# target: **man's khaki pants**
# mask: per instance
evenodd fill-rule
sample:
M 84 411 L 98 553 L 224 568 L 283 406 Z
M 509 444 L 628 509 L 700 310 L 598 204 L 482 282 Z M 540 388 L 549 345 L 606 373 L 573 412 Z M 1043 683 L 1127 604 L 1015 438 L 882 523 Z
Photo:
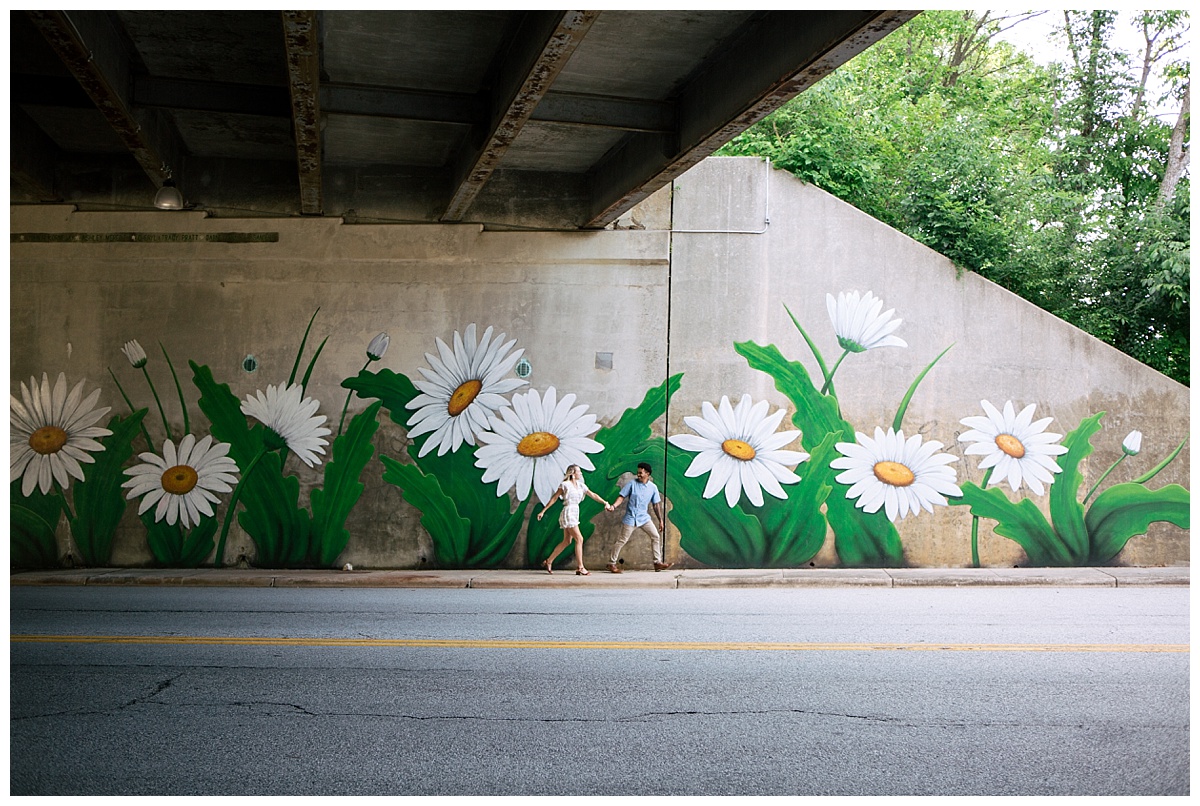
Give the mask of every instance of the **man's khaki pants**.
M 649 520 L 639 527 L 623 523 L 620 534 L 613 547 L 609 563 L 615 565 L 618 560 L 618 555 L 630 538 L 635 529 L 642 529 L 650 536 L 655 563 L 663 564 L 663 539 L 653 522 Z

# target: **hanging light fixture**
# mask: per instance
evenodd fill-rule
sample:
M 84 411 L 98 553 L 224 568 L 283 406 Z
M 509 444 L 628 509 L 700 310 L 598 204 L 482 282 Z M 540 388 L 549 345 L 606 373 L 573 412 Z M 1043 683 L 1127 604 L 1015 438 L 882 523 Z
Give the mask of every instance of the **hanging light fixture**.
M 168 171 L 168 176 L 154 198 L 154 206 L 159 209 L 170 210 L 180 210 L 184 208 L 184 201 L 182 195 L 176 186 L 171 174 Z

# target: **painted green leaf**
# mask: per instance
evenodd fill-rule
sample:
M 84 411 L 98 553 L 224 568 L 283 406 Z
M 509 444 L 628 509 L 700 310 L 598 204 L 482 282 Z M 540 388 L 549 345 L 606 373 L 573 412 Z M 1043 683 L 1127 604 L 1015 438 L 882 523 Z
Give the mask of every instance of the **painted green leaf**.
M 1152 522 L 1165 521 L 1184 529 L 1190 529 L 1190 495 L 1186 489 L 1174 483 L 1157 490 L 1150 490 L 1137 483 L 1125 483 L 1113 486 L 1098 495 L 1086 515 L 1086 522 L 1091 541 L 1089 562 L 1101 564 L 1111 561 L 1132 537 L 1144 534 Z
M 920 383 L 928 373 L 936 364 L 954 345 L 952 344 L 946 348 L 925 367 L 912 382 L 902 399 L 894 418 L 892 426 L 893 430 L 898 431 L 902 430 L 903 419 L 909 405 Z
M 508 493 L 497 495 L 496 485 L 482 483 L 483 470 L 475 466 L 475 447 L 463 444 L 458 450 L 438 456 L 435 448 L 423 457 L 418 456 L 420 446 L 415 443 L 407 449 L 416 466 L 426 475 L 436 477 L 448 496 L 452 496 L 457 512 L 469 523 L 469 539 L 463 555 L 463 562 L 470 562 L 480 557 L 491 557 L 501 550 L 500 559 L 510 550 L 519 530 L 507 528 L 511 519 L 511 499 Z M 498 541 L 512 537 L 506 546 L 500 546 Z
M 311 525 L 308 512 L 299 507 L 299 479 L 295 476 L 283 476 L 280 455 L 267 451 L 248 477 L 242 475 L 240 501 L 244 508 L 238 515 L 238 523 L 254 542 L 256 548 L 255 565 L 267 568 L 303 566 L 308 556 Z M 189 361 L 193 374 L 193 381 L 201 393 L 199 406 L 209 419 L 214 439 L 230 443 L 230 454 L 242 473 L 264 448 L 265 428 L 260 423 L 249 429 L 238 399 L 232 394 L 227 384 L 216 384 L 208 367 Z
M 436 477 L 440 487 L 453 497 L 456 512 L 469 523 L 469 539 L 453 563 L 444 556 L 438 558 L 444 567 L 493 567 L 508 554 L 516 540 L 525 508 L 524 503 L 513 513 L 509 495 L 497 495 L 495 488 L 482 482 L 483 471 L 475 466 L 475 448 L 464 444 L 457 450 L 438 457 L 436 449 L 421 457 L 419 453 L 429 435 L 424 435 L 407 449 L 416 465 L 424 475 Z M 343 381 L 342 386 L 353 391 L 362 399 L 379 399 L 394 422 L 406 428 L 412 412 L 405 406 L 420 393 L 407 376 L 382 368 L 378 373 L 364 370 L 357 376 Z M 453 535 L 434 536 L 435 545 L 453 543 Z M 444 519 L 433 518 L 429 524 L 447 523 Z
M 71 533 L 80 552 L 82 563 L 87 566 L 103 566 L 109 563 L 116 529 L 124 513 L 127 502 L 120 485 L 126 478 L 121 471 L 123 466 L 133 454 L 132 441 L 140 432 L 141 421 L 147 410 L 142 409 L 124 418 L 115 415 L 106 426 L 113 433 L 99 440 L 106 450 L 91 454 L 97 461 L 84 466 L 85 480 L 74 485 L 72 489 L 74 517 L 70 522 Z
M 825 517 L 821 510 L 832 488 L 833 469 L 828 464 L 836 456 L 834 435 L 828 435 L 807 460 L 794 470 L 802 478 L 798 484 L 785 486 L 786 500 L 777 499 L 769 495 L 764 496 L 764 504 L 762 508 L 747 507 L 746 511 L 757 516 L 762 524 L 768 546 L 766 567 L 777 568 L 799 567 L 813 558 L 824 544 L 828 527 Z
M 492 534 L 472 534 L 472 540 L 465 565 L 470 568 L 495 568 L 506 558 L 513 547 L 520 532 L 529 500 L 519 502 L 517 507 L 499 529 Z
M 589 488 L 608 501 L 614 500 L 619 491 L 615 483 L 624 472 L 632 472 L 637 462 L 630 463 L 627 457 L 652 435 L 652 424 L 665 413 L 668 395 L 677 392 L 682 377 L 681 373 L 672 376 L 663 384 L 648 391 L 639 405 L 625 411 L 613 426 L 600 429 L 593 438 L 604 446 L 604 450 L 589 457 L 597 469 L 587 475 Z M 538 566 L 562 539 L 562 531 L 557 522 L 559 503 L 540 521 L 531 516 L 527 533 L 527 561 L 530 566 Z M 585 541 L 595 532 L 593 519 L 603 511 L 603 506 L 589 497 L 580 504 L 580 529 Z M 534 502 L 533 513 L 541 511 L 540 503 Z M 565 550 L 560 559 L 569 558 L 572 554 Z M 648 460 L 661 464 L 661 456 Z
M 164 521 L 154 522 L 154 510 L 150 509 L 140 517 L 147 530 L 147 542 L 152 554 L 159 565 L 170 567 L 195 568 L 203 564 L 213 552 L 218 524 L 218 519 L 214 517 L 203 518 L 200 523 L 188 530 L 184 529 L 180 523 L 169 525 Z
M 660 437 L 645 442 L 641 450 L 626 458 L 633 467 L 639 461 L 661 462 L 665 445 L 667 471 L 665 483 L 661 491 L 671 504 L 668 517 L 680 533 L 680 546 L 689 555 L 705 565 L 717 567 L 746 568 L 763 567 L 769 555 L 761 525 L 757 518 L 742 511 L 741 507 L 729 508 L 721 493 L 711 499 L 703 499 L 707 476 L 688 478 L 685 474 L 695 455 L 667 443 Z
M 381 455 L 380 459 L 385 468 L 383 480 L 400 488 L 405 500 L 422 512 L 422 524 L 433 540 L 435 554 L 438 565 L 448 568 L 460 568 L 465 566 L 470 540 L 470 523 L 458 513 L 454 500 L 444 492 L 436 476 L 426 474 L 413 465 L 402 464 L 393 458 Z
M 365 488 L 359 478 L 374 454 L 374 448 L 371 441 L 379 426 L 377 415 L 383 403 L 379 400 L 354 417 L 346 431 L 333 441 L 330 461 L 324 465 L 324 488 L 314 488 L 311 493 L 312 520 L 311 559 L 319 568 L 333 565 L 348 543 L 350 535 L 344 524 Z
M 10 483 L 10 567 L 28 569 L 55 567 L 58 563 L 58 550 L 56 538 L 56 528 L 62 514 L 62 501 L 58 495 L 44 495 L 36 488 L 28 498 L 21 495 L 21 478 Z
M 364 369 L 355 377 L 344 380 L 341 386 L 355 392 L 361 399 L 379 399 L 395 423 L 407 428 L 409 419 L 412 413 L 404 407 L 420 393 L 407 376 L 388 369 L 382 369 L 377 372 L 372 372 Z
M 1043 514 L 1030 499 L 1023 499 L 1018 503 L 1011 502 L 1003 491 L 995 487 L 983 490 L 971 481 L 960 485 L 963 497 L 949 499 L 950 505 L 969 506 L 972 515 L 996 521 L 995 533 L 1015 541 L 1024 549 L 1031 564 L 1035 566 L 1069 566 L 1075 564 L 1063 543 Z
M 1063 472 L 1056 475 L 1049 492 L 1049 509 L 1054 530 L 1063 544 L 1063 551 L 1070 559 L 1070 564 L 1085 564 L 1089 553 L 1089 541 L 1084 519 L 1084 508 L 1078 501 L 1078 492 L 1083 480 L 1078 465 L 1094 451 L 1089 439 L 1100 429 L 1099 422 L 1105 412 L 1099 412 L 1091 417 L 1084 419 L 1079 426 L 1065 437 L 1062 443 L 1069 451 L 1056 459 Z
M 853 441 L 854 428 L 839 416 L 836 398 L 820 394 L 803 365 L 786 360 L 774 345 L 762 346 L 749 342 L 735 343 L 735 350 L 744 357 L 752 368 L 766 373 L 774 379 L 776 388 L 788 397 L 796 409 L 792 422 L 802 431 L 801 443 L 810 454 L 830 435 L 834 435 L 836 441 Z M 903 551 L 898 532 L 882 510 L 875 513 L 866 513 L 854 506 L 854 502 L 844 497 L 845 486 L 835 482 L 826 502 L 826 517 L 835 534 L 835 545 L 841 564 L 852 567 L 896 567 L 903 564 Z

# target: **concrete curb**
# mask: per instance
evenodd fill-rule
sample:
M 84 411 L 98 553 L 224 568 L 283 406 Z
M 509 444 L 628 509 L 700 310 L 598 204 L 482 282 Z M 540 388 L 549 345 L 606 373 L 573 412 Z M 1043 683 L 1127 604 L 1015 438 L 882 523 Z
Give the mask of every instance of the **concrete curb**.
M 374 570 L 162 569 L 99 568 L 18 572 L 10 575 L 10 586 L 67 585 L 144 585 L 202 587 L 418 588 L 545 589 L 576 589 L 584 587 L 595 590 L 642 588 L 663 589 L 735 588 L 928 587 L 1109 587 L 1190 586 L 1190 567 L 1116 567 L 1108 568 L 1019 568 L 783 569 L 685 569 L 662 572 L 630 571 L 617 575 L 595 570 L 587 577 L 576 576 L 569 568 L 550 575 L 534 570 Z

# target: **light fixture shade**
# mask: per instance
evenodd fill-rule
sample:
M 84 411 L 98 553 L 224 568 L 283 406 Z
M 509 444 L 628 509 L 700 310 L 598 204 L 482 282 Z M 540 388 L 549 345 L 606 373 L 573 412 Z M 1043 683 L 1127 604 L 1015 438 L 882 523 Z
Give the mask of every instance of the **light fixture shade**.
M 173 180 L 167 179 L 157 193 L 154 200 L 154 207 L 166 210 L 181 210 L 184 206 L 184 201 L 180 191 L 176 188 Z

